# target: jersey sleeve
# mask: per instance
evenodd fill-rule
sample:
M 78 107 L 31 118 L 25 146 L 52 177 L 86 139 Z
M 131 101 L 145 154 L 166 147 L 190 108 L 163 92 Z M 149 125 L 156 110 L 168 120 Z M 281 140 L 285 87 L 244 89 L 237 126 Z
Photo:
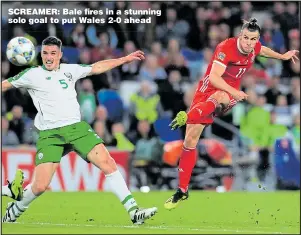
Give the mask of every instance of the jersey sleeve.
M 78 64 L 75 69 L 76 73 L 75 72 L 76 76 L 76 80 L 78 80 L 87 76 L 92 70 L 92 65 L 82 64 Z
M 262 45 L 260 42 L 261 41 L 258 41 L 255 46 L 254 51 L 255 51 L 255 55 L 258 55 L 260 53 Z
M 11 77 L 7 79 L 14 87 L 18 88 L 22 88 L 22 87 L 26 88 L 30 88 L 32 83 L 30 78 L 30 74 L 29 70 L 32 68 L 28 68 L 19 73 L 13 77 Z
M 213 62 L 221 65 L 225 67 L 227 67 L 227 66 L 230 61 L 230 55 L 229 48 L 226 43 L 222 43 L 224 44 L 219 45 L 216 49 L 214 53 L 214 55 Z

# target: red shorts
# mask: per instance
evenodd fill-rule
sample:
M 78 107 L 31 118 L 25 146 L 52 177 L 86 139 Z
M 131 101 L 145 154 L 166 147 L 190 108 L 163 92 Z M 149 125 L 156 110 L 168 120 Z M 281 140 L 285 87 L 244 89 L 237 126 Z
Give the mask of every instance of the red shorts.
M 210 91 L 202 92 L 201 92 L 197 90 L 195 94 L 189 110 L 189 111 L 195 108 L 196 105 L 202 102 L 206 102 L 209 97 L 215 93 L 216 92 L 221 90 L 217 89 L 211 89 Z M 209 125 L 213 123 L 215 116 L 213 112 L 212 114 L 203 117 L 198 120 L 189 120 L 189 118 L 188 117 L 187 124 L 198 124 Z M 226 92 L 228 94 L 230 101 L 228 105 L 223 111 L 223 113 L 225 113 L 231 109 L 237 102 L 230 94 Z

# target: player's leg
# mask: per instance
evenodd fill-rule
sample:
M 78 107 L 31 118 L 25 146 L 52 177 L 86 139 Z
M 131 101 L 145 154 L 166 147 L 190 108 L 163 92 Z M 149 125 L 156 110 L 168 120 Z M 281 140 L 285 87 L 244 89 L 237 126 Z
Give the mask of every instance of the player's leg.
M 181 154 L 178 168 L 179 174 L 179 178 L 178 189 L 174 195 L 173 195 L 165 202 L 164 207 L 167 209 L 172 209 L 176 207 L 178 203 L 188 198 L 188 187 L 193 169 L 196 163 L 197 159 L 197 154 L 196 147 L 200 137 L 206 125 L 200 124 L 187 124 L 186 129 L 185 137 L 183 145 L 183 149 Z
M 10 197 L 15 200 L 20 201 L 23 196 L 23 190 L 24 174 L 22 171 L 23 170 L 18 169 L 15 174 L 15 176 L 14 178 L 10 183 L 7 179 L 8 184 L 3 186 L 2 187 L 2 196 L 6 196 Z
M 117 196 L 129 214 L 133 223 L 136 224 L 142 224 L 147 219 L 151 218 L 157 211 L 156 207 L 144 209 L 139 209 L 138 205 L 127 186 L 125 181 L 119 170 L 118 171 L 117 166 L 114 160 L 110 155 L 106 148 L 103 144 L 98 144 L 90 151 L 87 158 L 91 162 L 96 166 L 103 171 L 107 179 L 107 181 L 111 187 L 112 192 Z
M 133 223 L 136 224 L 142 224 L 147 219 L 153 216 L 156 212 L 158 208 L 139 209 L 137 203 L 129 190 L 123 177 L 118 169 L 114 159 L 110 155 L 103 143 L 103 142 L 92 129 L 87 123 L 83 122 L 78 125 L 78 129 L 79 133 L 73 133 L 72 137 L 77 136 L 71 143 L 73 144 L 75 150 L 80 153 L 83 159 L 90 162 L 103 171 L 106 177 L 107 181 L 111 187 L 112 192 L 117 196 L 129 214 Z M 82 137 L 78 138 L 80 134 Z
M 204 100 L 204 96 L 205 97 L 209 96 L 205 93 L 196 93 L 196 95 L 190 109 L 188 113 L 182 111 L 177 114 L 175 118 L 170 125 L 173 129 L 175 129 L 182 126 L 186 124 L 187 120 L 189 120 L 194 123 L 199 123 L 202 119 L 207 117 L 213 113 L 219 111 L 220 114 L 219 110 L 221 106 L 219 105 L 222 105 L 222 107 L 227 107 L 230 103 L 230 95 L 226 92 L 219 90 L 216 91 L 209 95 L 210 96 Z M 198 100 L 202 100 L 199 103 Z
M 198 103 L 192 107 L 188 114 L 188 119 L 192 120 L 197 120 L 203 117 L 205 117 L 211 115 L 216 109 L 219 105 L 219 104 L 228 105 L 230 101 L 229 94 L 226 92 L 218 90 L 211 95 L 209 97 L 205 102 L 202 102 Z
M 176 207 L 180 201 L 184 200 L 188 198 L 188 187 L 193 169 L 195 165 L 197 158 L 196 151 L 196 147 L 202 132 L 206 124 L 210 125 L 213 121 L 212 113 L 216 111 L 220 104 L 223 104 L 223 106 L 227 106 L 230 101 L 230 97 L 226 92 L 220 91 L 215 91 L 210 94 L 204 94 L 196 93 L 190 109 L 187 115 L 185 112 L 180 112 L 176 117 L 171 124 L 173 129 L 182 126 L 187 123 L 186 131 L 185 136 L 182 153 L 180 157 L 179 168 L 179 184 L 178 189 L 175 194 L 166 201 L 164 205 L 166 209 L 172 209 Z
M 36 165 L 32 182 L 26 186 L 24 190 L 22 199 L 20 201 L 10 202 L 7 207 L 6 212 L 3 218 L 2 217 L 2 222 L 14 222 L 17 218 L 23 214 L 32 202 L 42 194 L 45 192 L 51 182 L 54 173 L 59 165 L 62 155 L 64 148 L 62 145 L 61 147 L 62 141 L 60 138 L 51 136 L 51 131 L 46 131 L 45 135 L 40 136 L 37 145 L 38 150 L 36 154 Z
M 53 175 L 59 164 L 60 163 L 55 163 L 49 162 L 47 163 L 43 163 L 39 165 L 35 168 L 33 181 L 25 187 L 23 194 L 23 197 L 20 201 L 10 202 L 7 207 L 6 212 L 2 220 L 2 222 L 15 222 L 17 218 L 23 214 L 32 202 L 37 198 L 43 193 L 45 192 L 51 181 Z

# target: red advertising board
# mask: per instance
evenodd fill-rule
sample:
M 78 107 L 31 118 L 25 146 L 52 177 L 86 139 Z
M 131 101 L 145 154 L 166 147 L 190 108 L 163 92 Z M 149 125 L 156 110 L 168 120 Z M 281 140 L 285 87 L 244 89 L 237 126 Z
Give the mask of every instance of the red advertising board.
M 87 163 L 78 156 L 75 152 L 71 152 L 62 158 L 60 165 L 54 175 L 48 190 L 55 191 L 106 191 L 110 189 L 107 184 L 105 175 L 96 167 L 90 163 Z M 23 169 L 25 178 L 24 187 L 31 182 L 33 176 L 35 164 L 35 149 L 10 149 L 2 148 L 2 185 L 6 185 L 6 179 L 12 180 L 17 169 Z M 117 165 L 119 170 L 129 186 L 129 167 L 128 165 L 130 154 L 124 151 L 109 150 Z

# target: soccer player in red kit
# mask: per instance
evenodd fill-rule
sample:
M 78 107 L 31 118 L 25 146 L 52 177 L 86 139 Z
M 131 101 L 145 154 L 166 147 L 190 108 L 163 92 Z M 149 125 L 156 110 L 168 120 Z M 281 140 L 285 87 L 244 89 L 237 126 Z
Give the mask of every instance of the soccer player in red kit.
M 296 54 L 300 51 L 294 50 L 281 54 L 261 45 L 259 41 L 261 28 L 253 17 L 250 21 L 245 21 L 238 37 L 230 38 L 218 44 L 210 63 L 204 76 L 200 81 L 196 91 L 188 113 L 180 111 L 170 125 L 174 129 L 187 124 L 182 154 L 181 154 L 178 168 L 179 172 L 179 182 L 177 192 L 166 201 L 164 205 L 166 209 L 172 209 L 176 207 L 178 203 L 188 198 L 188 188 L 192 171 L 197 160 L 196 147 L 202 132 L 206 126 L 212 124 L 216 115 L 218 109 L 223 113 L 227 112 L 238 102 L 247 99 L 248 95 L 239 90 L 242 77 L 250 69 L 254 62 L 256 56 L 258 55 L 281 60 L 299 60 Z

